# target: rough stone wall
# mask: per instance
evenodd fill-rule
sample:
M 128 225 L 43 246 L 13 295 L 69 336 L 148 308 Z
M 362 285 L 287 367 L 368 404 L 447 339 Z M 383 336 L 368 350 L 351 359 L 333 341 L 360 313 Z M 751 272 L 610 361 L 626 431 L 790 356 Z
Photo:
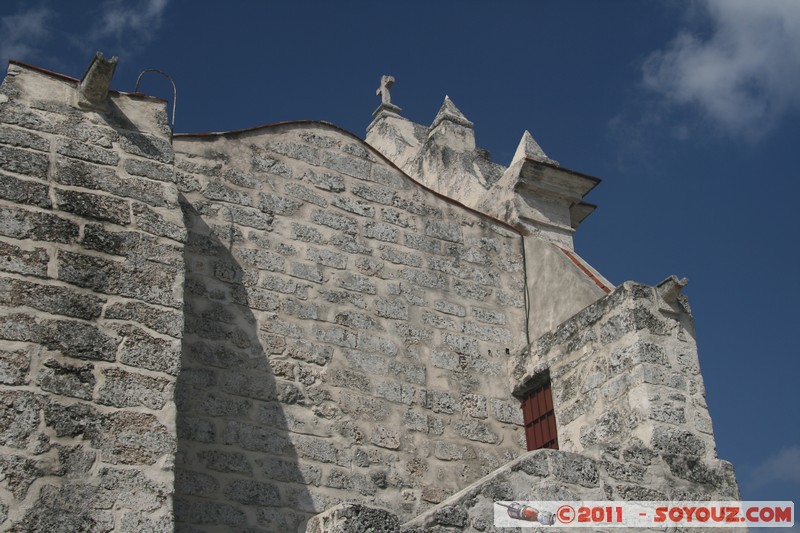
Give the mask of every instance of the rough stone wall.
M 538 450 L 525 454 L 418 516 L 388 531 L 420 532 L 458 532 L 493 531 L 493 502 L 500 500 L 572 501 L 589 500 L 670 500 L 674 501 L 739 500 L 740 494 L 732 465 L 716 457 L 712 428 L 705 401 L 688 301 L 677 292 L 681 283 L 673 278 L 654 288 L 629 281 L 534 342 L 530 352 L 518 356 L 512 375 L 519 384 L 516 391 L 519 395 L 546 370 L 551 379 L 560 450 Z M 315 519 L 309 531 L 358 531 L 356 517 L 391 523 L 391 516 L 353 508 L 334 510 Z M 733 531 L 746 531 L 746 528 L 729 528 Z
M 190 530 L 210 530 L 219 524 L 255 530 L 293 529 L 312 515 L 344 500 L 364 500 L 395 509 L 406 520 L 517 456 L 525 449 L 518 401 L 511 397 L 507 364 L 511 355 L 525 348 L 524 278 L 521 237 L 506 227 L 440 198 L 413 182 L 358 139 L 324 123 L 296 123 L 222 135 L 176 137 L 178 181 L 187 201 L 183 208 L 189 233 L 186 251 L 186 329 L 178 387 L 178 451 L 176 479 L 176 518 Z
M 172 464 L 175 446 L 173 391 L 179 368 L 180 351 L 184 228 L 178 212 L 172 153 L 163 101 L 113 94 L 102 111 L 79 108 L 75 81 L 12 63 L 0 91 L 0 383 L 0 529 L 6 531 L 170 531 L 172 527 Z
M 561 449 L 601 460 L 611 476 L 619 482 L 607 496 L 621 499 L 646 500 L 739 499 L 738 489 L 731 465 L 718 459 L 699 366 L 689 306 L 686 297 L 664 289 L 674 287 L 672 279 L 656 288 L 627 281 L 609 295 L 588 307 L 533 344 L 530 354 L 520 356 L 513 374 L 519 385 L 517 393 L 523 392 L 527 383 L 548 368 L 552 386 L 554 407 Z
M 541 449 L 529 452 L 461 491 L 436 507 L 395 529 L 385 528 L 385 532 L 401 531 L 408 533 L 421 533 L 425 532 L 446 533 L 548 531 L 550 527 L 534 528 L 497 528 L 493 526 L 495 501 L 601 501 L 616 500 L 649 501 L 647 492 L 634 493 L 627 488 L 632 467 L 649 465 L 654 480 L 658 480 L 664 485 L 673 483 L 672 499 L 676 501 L 686 500 L 685 496 L 693 493 L 689 490 L 674 490 L 686 480 L 676 479 L 674 472 L 663 463 L 651 462 L 651 457 L 636 449 L 637 460 L 633 461 L 627 472 L 619 467 L 614 457 L 594 458 L 565 451 Z M 736 482 L 733 470 L 728 463 L 717 465 L 715 485 L 735 487 Z M 618 529 L 593 527 L 590 531 L 612 533 Z M 748 529 L 729 527 L 725 531 L 743 533 Z M 587 531 L 589 528 L 558 528 L 563 531 Z M 352 523 L 340 529 L 340 533 L 349 533 L 359 529 L 347 529 Z M 695 481 L 690 484 L 702 492 L 703 483 Z M 320 533 L 333 533 L 338 530 L 320 528 Z M 702 528 L 685 528 L 680 530 L 703 532 Z M 390 521 L 383 515 L 383 522 Z M 720 491 L 729 495 L 730 491 Z
M 637 439 L 651 448 L 666 453 L 679 453 L 699 457 L 716 457 L 712 426 L 707 406 L 687 300 L 682 295 L 671 302 L 664 299 L 656 288 L 627 281 L 607 297 L 588 307 L 537 341 L 529 354 L 521 357 L 515 374 L 522 391 L 526 381 L 547 367 L 555 393 L 553 398 L 561 449 L 585 454 L 593 446 L 619 445 Z
M 227 134 L 182 136 L 172 144 L 163 101 L 112 92 L 106 101 L 80 99 L 77 80 L 13 63 L 0 91 L 0 527 L 9 531 L 172 531 L 294 531 L 318 512 L 354 499 L 392 509 L 396 515 L 343 505 L 311 522 L 312 531 L 343 530 L 375 524 L 412 530 L 488 530 L 486 508 L 496 499 L 738 499 L 732 466 L 717 457 L 699 368 L 690 311 L 676 278 L 653 288 L 628 282 L 530 343 L 525 331 L 539 333 L 526 311 L 526 287 L 551 303 L 528 300 L 553 324 L 597 295 L 571 291 L 571 276 L 532 237 L 527 241 L 508 227 L 443 198 L 417 184 L 359 139 L 324 123 L 292 123 Z M 525 447 L 517 396 L 546 370 L 550 375 L 562 451 L 536 451 L 515 461 Z

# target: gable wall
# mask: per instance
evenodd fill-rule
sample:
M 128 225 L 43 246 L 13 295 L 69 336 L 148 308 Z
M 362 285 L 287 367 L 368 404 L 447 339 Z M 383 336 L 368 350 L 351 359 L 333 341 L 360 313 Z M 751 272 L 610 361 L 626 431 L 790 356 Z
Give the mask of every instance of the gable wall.
M 301 122 L 223 135 L 176 137 L 178 184 L 185 196 L 184 214 L 189 233 L 186 251 L 186 326 L 178 388 L 178 438 L 176 516 L 179 522 L 294 528 L 295 524 L 339 501 L 361 499 L 382 504 L 409 518 L 525 451 L 518 401 L 512 398 L 506 362 L 526 345 L 522 237 L 499 224 L 440 198 L 414 183 L 362 142 L 329 125 Z
M 292 123 L 221 135 L 170 136 L 163 100 L 113 93 L 102 110 L 80 107 L 75 80 L 13 64 L 0 90 L 0 486 L 0 527 L 11 530 L 173 531 L 215 531 L 221 527 L 250 531 L 294 530 L 313 515 L 341 501 L 360 500 L 396 510 L 401 522 L 419 515 L 468 485 L 524 453 L 520 407 L 511 390 L 548 368 L 563 446 L 597 467 L 605 496 L 739 496 L 731 465 L 717 459 L 686 301 L 665 289 L 628 284 L 542 335 L 542 312 L 554 302 L 525 299 L 526 289 L 556 273 L 555 293 L 581 308 L 581 295 L 563 291 L 558 268 L 542 271 L 540 249 L 522 245 L 522 237 L 503 225 L 438 196 L 411 180 L 356 137 L 324 123 Z M 478 501 L 465 493 L 454 498 L 468 507 Z

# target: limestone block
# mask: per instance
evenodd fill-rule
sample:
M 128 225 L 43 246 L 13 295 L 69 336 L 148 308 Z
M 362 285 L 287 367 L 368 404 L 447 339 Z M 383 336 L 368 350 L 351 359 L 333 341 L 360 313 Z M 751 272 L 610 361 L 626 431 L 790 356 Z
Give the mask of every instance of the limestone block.
M 36 383 L 42 390 L 67 396 L 88 400 L 92 398 L 96 381 L 94 374 L 94 367 L 91 363 L 76 365 L 60 362 L 53 359 L 45 361 L 37 376 Z
M 79 229 L 78 225 L 71 221 L 53 214 L 29 211 L 22 209 L 0 207 L 0 234 L 17 239 L 30 239 L 34 240 L 67 243 L 74 242 L 78 238 Z
M 330 508 L 326 512 L 312 518 L 309 522 L 305 531 L 309 533 L 362 533 L 381 532 L 392 533 L 400 531 L 399 521 L 395 515 L 389 511 L 361 504 L 347 503 Z
M 46 178 L 49 165 L 49 161 L 47 155 L 16 148 L 0 145 L 0 169 L 6 171 L 38 178 Z
M 176 173 L 172 167 L 155 161 L 139 159 L 126 159 L 124 163 L 124 168 L 127 173 L 135 176 L 139 176 L 163 182 L 176 183 L 177 181 Z
M 71 252 L 60 251 L 58 255 L 60 280 L 104 294 L 117 294 L 150 303 L 164 305 L 170 307 L 179 307 L 183 304 L 177 300 L 174 288 L 177 272 L 173 269 L 160 264 L 147 262 L 135 265 L 115 262 L 108 259 Z
M 48 208 L 52 205 L 49 195 L 49 189 L 48 185 L 31 180 L 24 180 L 5 174 L 0 174 L 0 198 L 8 200 L 17 203 L 31 205 L 44 208 Z
M 55 152 L 62 155 L 76 159 L 105 165 L 116 166 L 120 160 L 118 153 L 112 150 L 106 149 L 96 146 L 79 142 L 72 139 L 61 138 Z
M 163 137 L 145 133 L 141 133 L 127 130 L 122 130 L 120 133 L 120 148 L 127 153 L 168 164 L 174 162 L 174 152 L 171 143 Z
M 176 496 L 174 505 L 175 511 L 175 522 L 187 524 L 240 527 L 247 523 L 247 517 L 244 511 L 230 504 L 218 502 L 206 499 L 197 499 L 185 496 Z
M 477 441 L 492 444 L 499 442 L 499 437 L 484 423 L 472 420 L 466 420 L 462 421 L 458 421 L 453 425 L 458 434 L 472 441 Z
M 105 382 L 103 386 L 98 392 L 98 402 L 103 404 L 112 405 L 116 407 L 134 407 L 141 406 L 156 410 L 162 409 L 172 398 L 172 381 L 168 379 L 152 377 L 125 371 L 120 369 L 111 368 L 103 371 Z
M 322 190 L 333 192 L 342 192 L 345 188 L 342 176 L 332 173 L 323 173 L 319 174 L 313 171 L 309 171 L 304 174 L 300 178 L 308 181 L 316 187 Z
M 0 242 L 0 270 L 20 274 L 39 277 L 47 277 L 47 266 L 49 259 L 49 255 L 47 250 L 43 248 L 34 248 L 31 250 L 26 250 L 21 247 L 3 242 Z
M 116 196 L 131 198 L 152 206 L 176 208 L 177 204 L 171 199 L 168 186 L 135 176 L 119 176 L 113 168 L 95 165 L 81 161 L 64 158 L 57 158 L 53 180 L 61 184 L 106 191 Z M 170 173 L 168 168 L 160 171 Z M 165 178 L 160 181 L 169 181 Z
M 252 480 L 233 480 L 223 489 L 225 496 L 232 500 L 245 505 L 266 506 L 275 506 L 281 501 L 276 487 L 271 483 Z
M 106 308 L 105 318 L 109 319 L 128 320 L 134 321 L 144 325 L 157 332 L 177 338 L 180 338 L 183 328 L 183 319 L 182 314 L 173 310 L 151 306 L 140 302 L 130 301 L 110 303 Z
M 0 302 L 10 306 L 26 306 L 56 314 L 89 320 L 99 317 L 105 299 L 90 295 L 84 294 L 67 287 L 39 284 L 16 279 L 0 278 Z
M 15 147 L 28 148 L 44 152 L 49 152 L 50 148 L 50 143 L 48 139 L 30 131 L 6 126 L 7 125 L 0 125 L 0 144 L 10 145 Z
M 115 464 L 141 464 L 151 465 L 164 456 L 174 454 L 176 442 L 174 433 L 158 421 L 154 415 L 142 413 L 120 411 L 107 415 L 101 416 L 98 422 L 93 423 L 87 426 L 85 432 L 94 447 L 100 449 L 103 460 Z
M 45 402 L 43 396 L 26 391 L 9 390 L 0 392 L 0 444 L 19 449 L 26 449 L 34 433 L 38 428 L 41 409 Z

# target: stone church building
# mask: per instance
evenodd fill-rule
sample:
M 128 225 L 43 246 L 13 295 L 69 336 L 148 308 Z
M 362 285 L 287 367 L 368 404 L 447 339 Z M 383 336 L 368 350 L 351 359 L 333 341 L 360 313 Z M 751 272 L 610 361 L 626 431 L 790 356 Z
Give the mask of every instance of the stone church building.
M 327 122 L 288 122 L 223 133 L 172 135 L 166 102 L 153 96 L 109 90 L 116 62 L 97 54 L 80 80 L 12 61 L 0 91 L 0 530 L 20 532 L 95 532 L 494 531 L 492 508 L 496 500 L 646 500 L 739 499 L 733 466 L 717 457 L 688 303 L 681 291 L 686 281 L 671 277 L 655 287 L 629 281 L 615 287 L 574 251 L 572 235 L 595 207 L 582 199 L 600 180 L 554 162 L 526 131 L 509 166 L 498 164 L 476 145 L 473 125 L 447 97 L 430 126 L 409 122 L 391 98 L 392 77 L 384 76 L 366 141 Z

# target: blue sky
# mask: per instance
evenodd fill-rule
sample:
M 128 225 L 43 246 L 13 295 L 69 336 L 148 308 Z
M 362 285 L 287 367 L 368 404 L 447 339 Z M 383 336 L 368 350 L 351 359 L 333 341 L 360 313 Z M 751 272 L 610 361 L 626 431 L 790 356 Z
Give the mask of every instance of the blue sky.
M 374 95 L 382 73 L 394 75 L 393 100 L 410 120 L 430 124 L 446 93 L 475 125 L 477 140 L 499 162 L 507 165 L 524 130 L 529 129 L 545 151 L 562 165 L 604 179 L 586 200 L 600 205 L 576 235 L 576 250 L 615 284 L 630 279 L 654 284 L 673 273 L 691 280 L 686 290 L 695 314 L 701 360 L 720 457 L 734 462 L 745 500 L 800 500 L 800 391 L 800 351 L 794 333 L 800 330 L 800 273 L 797 240 L 800 226 L 794 205 L 800 191 L 800 0 L 716 0 L 688 2 L 621 0 L 606 2 L 567 0 L 540 1 L 266 2 L 183 0 L 76 2 L 6 0 L 0 7 L 0 61 L 12 58 L 80 78 L 95 50 L 121 57 L 112 87 L 132 92 L 138 72 L 148 67 L 168 71 L 178 86 L 176 132 L 223 131 L 285 120 L 324 119 L 361 136 L 380 100 Z M 159 96 L 172 96 L 167 81 L 150 74 L 140 90 Z

